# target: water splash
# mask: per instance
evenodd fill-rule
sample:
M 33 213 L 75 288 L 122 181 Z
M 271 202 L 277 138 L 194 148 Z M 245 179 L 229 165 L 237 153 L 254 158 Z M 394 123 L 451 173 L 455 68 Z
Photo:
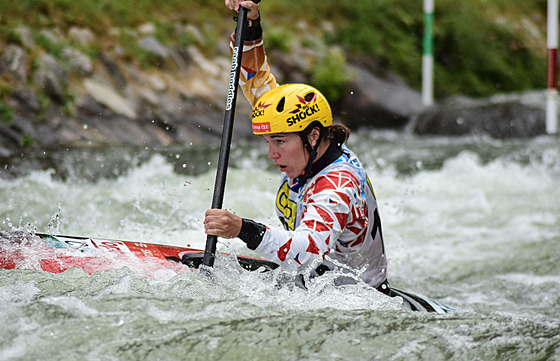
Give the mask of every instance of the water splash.
M 412 313 L 367 286 L 334 287 L 334 273 L 320 278 L 306 292 L 294 286 L 292 274 L 280 270 L 264 273 L 243 271 L 227 257 L 216 261 L 216 280 L 210 281 L 200 273 L 181 273 L 169 268 L 161 275 L 139 264 L 88 274 L 76 267 L 56 275 L 37 270 L 0 270 L 0 295 L 3 299 L 0 359 L 179 359 L 198 354 L 210 359 L 411 359 L 490 359 L 498 357 L 513 359 L 559 359 L 559 337 L 558 294 L 560 224 L 559 149 L 557 140 L 546 138 L 504 141 L 477 139 L 425 139 L 399 134 L 393 137 L 355 137 L 351 146 L 366 164 L 378 196 L 392 285 L 455 305 L 457 310 L 448 316 Z M 0 181 L 0 218 L 4 227 L 30 224 L 33 229 L 45 230 L 53 216 L 53 205 L 63 204 L 57 226 L 61 233 L 204 247 L 205 236 L 200 221 L 211 201 L 211 192 L 204 190 L 214 182 L 214 171 L 207 168 L 208 158 L 201 158 L 198 168 L 207 172 L 181 176 L 172 165 L 173 160 L 192 167 L 192 157 L 153 156 L 117 176 L 89 182 L 57 178 L 49 171 L 39 171 L 32 175 Z M 272 226 L 279 226 L 273 207 L 278 176 L 257 147 L 235 149 L 235 162 L 229 172 L 224 208 Z M 253 256 L 239 240 L 220 240 L 219 249 Z

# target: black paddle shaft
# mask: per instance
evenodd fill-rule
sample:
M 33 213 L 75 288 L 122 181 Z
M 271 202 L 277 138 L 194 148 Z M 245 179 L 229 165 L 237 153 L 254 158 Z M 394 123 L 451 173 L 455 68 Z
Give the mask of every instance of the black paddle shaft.
M 222 133 L 222 137 L 213 196 L 212 209 L 221 209 L 223 201 L 232 135 L 233 129 L 235 110 L 243 49 L 243 43 L 245 36 L 247 17 L 247 10 L 241 6 L 239 9 L 238 21 L 235 33 L 235 43 L 233 49 L 230 79 L 226 104 L 226 108 Z M 214 263 L 217 243 L 217 236 L 208 235 L 203 260 L 203 265 L 213 267 Z

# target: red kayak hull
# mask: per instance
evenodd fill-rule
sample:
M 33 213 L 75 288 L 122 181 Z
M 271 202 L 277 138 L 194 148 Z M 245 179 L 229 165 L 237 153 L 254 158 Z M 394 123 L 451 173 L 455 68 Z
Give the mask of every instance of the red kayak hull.
M 79 267 L 89 274 L 99 271 L 119 269 L 126 266 L 138 266 L 144 270 L 153 271 L 160 269 L 171 269 L 177 272 L 188 272 L 200 265 L 205 251 L 191 248 L 140 242 L 42 234 L 28 235 L 21 238 L 14 237 L 10 242 L 2 242 L 0 249 L 0 269 L 38 269 L 53 273 L 61 273 L 72 267 Z M 276 264 L 257 258 L 238 256 L 239 263 L 250 271 L 262 266 L 276 269 Z

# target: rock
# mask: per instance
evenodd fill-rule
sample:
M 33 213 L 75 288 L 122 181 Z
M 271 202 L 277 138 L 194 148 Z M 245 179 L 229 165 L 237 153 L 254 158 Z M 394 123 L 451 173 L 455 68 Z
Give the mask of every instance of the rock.
M 183 31 L 197 44 L 204 44 L 205 40 L 204 36 L 200 30 L 199 28 L 192 24 L 186 24 L 188 25 L 184 26 Z M 226 42 L 225 42 L 221 42 L 219 43 L 226 44 Z M 229 50 L 228 53 L 226 54 L 229 54 Z
M 90 29 L 86 28 L 71 27 L 68 34 L 69 38 L 74 41 L 83 46 L 85 46 L 89 45 L 95 41 L 95 37 L 93 33 Z
M 42 54 L 39 59 L 39 68 L 35 71 L 33 78 L 36 86 L 43 89 L 50 98 L 60 104 L 64 104 L 65 102 L 64 90 L 67 86 L 67 73 L 63 66 L 52 56 L 49 54 Z
M 21 86 L 13 89 L 11 93 L 14 98 L 18 104 L 18 108 L 37 114 L 41 110 L 41 106 L 37 94 L 30 89 L 26 87 Z
M 545 133 L 546 116 L 544 102 L 540 105 L 534 102 L 525 102 L 520 98 L 516 99 L 511 97 L 493 98 L 478 100 L 456 97 L 428 109 L 420 114 L 416 120 L 413 129 L 416 134 L 445 135 L 459 136 L 464 135 L 489 135 L 495 138 L 530 137 Z
M 105 68 L 108 72 L 112 79 L 111 80 L 120 88 L 125 88 L 127 84 L 126 78 L 120 68 L 116 61 L 108 54 L 106 52 L 102 52 L 99 56 L 99 59 Z
M 59 44 L 61 41 L 61 37 L 53 30 L 42 29 L 39 33 L 40 36 L 48 42 L 52 44 Z
M 120 95 L 111 87 L 91 79 L 86 79 L 84 82 L 84 86 L 91 97 L 108 108 L 115 113 L 126 117 L 130 119 L 136 119 L 137 115 L 136 111 L 125 98 Z
M 32 120 L 27 117 L 17 113 L 13 113 L 11 121 L 8 124 L 4 122 L 0 122 L 0 157 L 7 157 L 28 144 L 25 144 L 25 139 L 33 139 L 37 138 L 37 134 L 39 134 Z
M 140 94 L 141 99 L 146 101 L 152 106 L 157 106 L 160 104 L 160 100 L 156 93 L 152 90 L 149 88 L 144 87 L 140 87 L 138 90 L 139 96 Z
M 91 59 L 80 51 L 72 48 L 67 47 L 62 50 L 62 57 L 68 61 L 71 70 L 79 74 L 84 75 L 88 75 L 92 74 L 93 70 L 93 65 Z
M 28 117 L 18 113 L 14 113 L 13 118 L 12 125 L 12 129 L 22 136 L 24 135 L 33 138 L 38 138 L 39 134 L 32 119 Z
M 20 82 L 25 83 L 27 79 L 27 56 L 25 51 L 21 47 L 14 45 L 8 45 L 5 49 L 0 59 L 0 73 L 7 72 L 11 74 Z
M 107 47 L 94 60 L 73 47 L 66 47 L 59 54 L 60 44 L 77 44 L 87 46 L 96 40 L 90 29 L 74 27 L 68 31 L 69 43 L 55 31 L 42 32 L 36 41 L 42 48 L 35 47 L 27 27 L 21 27 L 22 46 L 7 45 L 0 54 L 0 73 L 10 87 L 2 99 L 12 119 L 0 121 L 0 157 L 12 157 L 25 147 L 39 152 L 50 147 L 88 147 L 100 145 L 136 145 L 144 147 L 163 147 L 179 144 L 219 142 L 222 130 L 231 62 L 227 41 L 220 42 L 216 57 L 209 56 L 195 46 L 171 48 L 159 42 L 153 35 L 155 31 L 153 24 L 147 24 L 130 32 L 149 55 L 149 59 L 162 62 L 159 67 L 143 68 L 113 40 L 118 38 L 119 29 L 108 29 Z M 349 85 L 349 91 L 339 103 L 333 104 L 351 127 L 402 127 L 414 120 L 413 127 L 418 134 L 462 135 L 484 133 L 497 137 L 528 136 L 544 133 L 544 100 L 541 93 L 530 103 L 524 95 L 517 98 L 503 96 L 480 100 L 454 98 L 428 109 L 421 106 L 421 95 L 390 74 L 382 79 L 373 75 L 374 67 L 352 58 L 353 64 L 347 68 L 356 77 Z M 279 82 L 309 82 L 310 69 L 328 50 L 327 46 L 310 49 L 303 43 L 320 43 L 321 39 L 312 35 L 313 28 L 296 24 L 307 37 L 295 41 L 289 53 L 270 52 L 275 73 Z M 234 139 L 253 138 L 250 120 L 252 109 L 239 90 L 235 115 Z M 191 36 L 192 44 L 204 41 L 204 33 L 191 25 L 175 25 Z M 63 58 L 62 63 L 52 55 L 42 53 L 50 48 Z M 38 56 L 30 74 L 30 55 Z M 45 102 L 43 92 L 55 101 Z M 76 97 L 75 105 L 70 102 L 70 94 Z M 332 33 L 333 25 L 327 24 L 325 28 Z
M 187 47 L 187 52 L 194 65 L 199 68 L 201 73 L 213 76 L 220 73 L 220 67 L 210 61 L 202 54 L 198 48 L 194 46 Z
M 21 40 L 23 46 L 28 49 L 33 49 L 35 45 L 33 38 L 33 35 L 31 31 L 28 27 L 24 26 L 20 26 L 15 29 L 16 32 L 19 36 Z
M 80 111 L 81 114 L 88 116 L 105 116 L 109 114 L 109 110 L 100 104 L 93 98 L 88 94 L 79 97 L 76 101 L 76 105 Z
M 139 33 L 147 35 L 148 34 L 154 34 L 156 30 L 156 28 L 154 24 L 152 23 L 145 23 L 137 28 L 137 29 Z
M 143 38 L 139 41 L 140 48 L 141 47 L 148 52 L 160 57 L 164 59 L 168 58 L 170 56 L 170 52 L 168 48 L 161 44 L 155 37 L 151 36 L 147 36 Z
M 12 156 L 16 151 L 18 149 L 22 146 L 21 141 L 21 136 L 15 130 L 11 129 L 8 125 L 3 122 L 0 122 L 0 158 L 8 158 Z M 0 169 L 0 173 L 2 173 L 2 169 Z M 8 164 L 7 162 L 4 164 Z
M 168 87 L 164 80 L 163 80 L 158 76 L 154 74 L 147 74 L 146 77 L 149 84 L 153 89 L 155 91 L 161 92 L 167 90 Z
M 404 126 L 412 115 L 423 109 L 421 102 L 421 94 L 403 84 L 396 82 L 390 82 L 376 77 L 372 74 L 364 69 L 356 66 L 348 66 L 348 71 L 352 72 L 354 79 L 349 85 L 347 94 L 342 98 L 340 107 L 345 119 L 345 125 L 352 127 L 366 126 L 375 127 L 385 127 L 395 128 Z
M 306 83 L 307 81 L 300 68 L 296 64 L 294 57 L 283 53 L 279 51 L 274 50 L 270 52 L 270 57 L 274 59 L 274 64 L 270 64 L 271 70 L 277 79 L 280 84 L 291 83 Z
M 139 46 L 149 53 L 153 55 L 159 59 L 157 66 L 161 68 L 168 66 L 177 66 L 180 68 L 184 68 L 184 63 L 180 55 L 159 42 L 155 37 L 151 36 L 146 36 L 139 41 Z

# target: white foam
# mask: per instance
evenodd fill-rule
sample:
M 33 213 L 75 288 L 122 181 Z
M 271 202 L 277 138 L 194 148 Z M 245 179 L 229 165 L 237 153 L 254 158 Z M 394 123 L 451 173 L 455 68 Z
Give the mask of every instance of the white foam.
M 41 302 L 51 305 L 61 307 L 61 308 L 74 314 L 81 317 L 96 317 L 99 313 L 97 310 L 89 306 L 82 300 L 76 297 L 70 296 L 52 296 L 41 299 Z
M 496 278 L 511 282 L 522 284 L 526 286 L 533 286 L 535 285 L 540 286 L 548 284 L 556 286 L 560 284 L 560 275 L 531 275 L 523 273 L 509 273 L 511 274 L 497 275 Z
M 30 281 L 25 283 L 10 285 L 0 286 L 0 304 L 20 302 L 28 302 L 34 299 L 41 291 L 36 285 L 36 281 Z

